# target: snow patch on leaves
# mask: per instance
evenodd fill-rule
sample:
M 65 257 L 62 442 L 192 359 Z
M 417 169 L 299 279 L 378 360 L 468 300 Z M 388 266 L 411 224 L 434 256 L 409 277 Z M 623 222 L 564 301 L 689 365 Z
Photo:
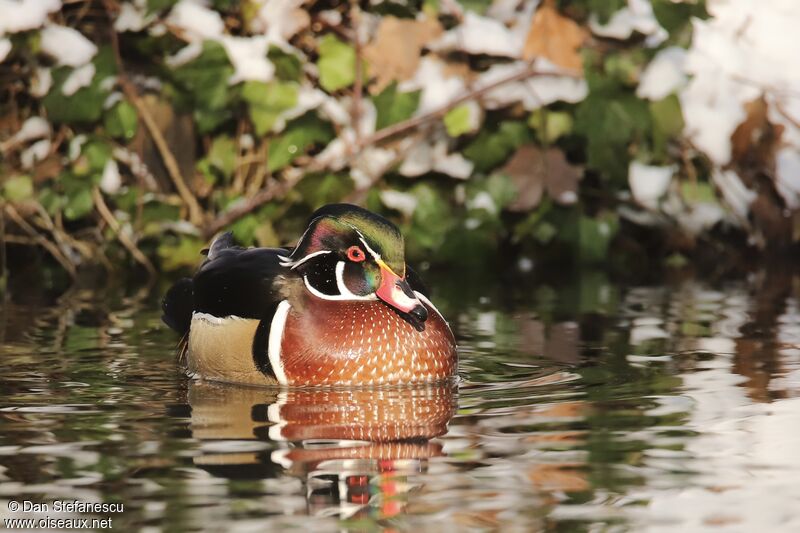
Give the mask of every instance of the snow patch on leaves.
M 0 0 L 0 36 L 7 33 L 16 33 L 30 30 L 38 28 L 42 26 L 46 23 L 49 14 L 58 11 L 61 7 L 61 0 Z
M 636 93 L 638 97 L 655 101 L 660 100 L 684 87 L 688 81 L 685 71 L 686 50 L 679 47 L 669 47 L 660 51 L 645 69 L 640 79 Z
M 677 169 L 674 165 L 666 166 L 655 166 L 647 165 L 637 161 L 632 161 L 629 166 L 628 178 L 631 191 L 635 200 L 641 205 L 650 209 L 657 209 L 658 200 L 666 194 L 674 174 Z
M 595 14 L 590 20 L 590 27 L 593 33 L 602 37 L 625 40 L 630 38 L 634 31 L 647 36 L 647 45 L 656 46 L 666 40 L 668 35 L 665 29 L 660 25 L 655 17 L 650 0 L 628 0 L 628 5 L 612 15 L 611 19 L 605 24 L 600 24 Z
M 74 67 L 80 67 L 91 61 L 98 51 L 97 46 L 81 33 L 73 28 L 56 25 L 49 25 L 40 32 L 41 44 L 40 44 L 42 52 L 54 58 L 59 65 L 66 65 Z

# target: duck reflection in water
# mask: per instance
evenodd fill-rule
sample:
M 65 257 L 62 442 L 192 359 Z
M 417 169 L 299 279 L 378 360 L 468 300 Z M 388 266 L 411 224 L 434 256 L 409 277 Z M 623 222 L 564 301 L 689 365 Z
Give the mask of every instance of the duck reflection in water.
M 443 455 L 441 444 L 430 440 L 447 432 L 447 425 L 456 411 L 456 387 L 453 383 L 378 389 L 302 389 L 275 391 L 218 385 L 205 382 L 192 382 L 187 395 L 191 408 L 191 429 L 193 437 L 202 441 L 201 454 L 194 459 L 196 465 L 217 476 L 235 479 L 272 478 L 287 474 L 303 480 L 310 515 L 351 518 L 364 514 L 385 518 L 401 513 L 414 486 L 406 477 L 426 470 L 430 458 Z

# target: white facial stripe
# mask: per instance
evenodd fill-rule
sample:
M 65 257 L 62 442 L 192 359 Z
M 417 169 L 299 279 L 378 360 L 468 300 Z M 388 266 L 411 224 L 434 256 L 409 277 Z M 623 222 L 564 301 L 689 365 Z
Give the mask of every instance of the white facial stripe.
M 310 283 L 307 276 L 304 276 L 303 279 L 307 290 L 317 297 L 325 300 L 334 301 L 372 301 L 378 298 L 373 294 L 362 296 L 354 295 L 348 291 L 349 295 L 342 294 L 336 295 L 327 295 L 314 288 Z M 338 279 L 337 284 L 338 286 Z
M 358 235 L 359 235 L 360 239 L 359 239 L 370 254 L 373 258 L 377 261 L 381 259 L 381 256 L 368 245 L 365 238 L 361 232 L 357 231 Z
M 298 260 L 294 261 L 287 257 L 285 259 L 281 257 L 281 265 L 290 269 L 294 269 L 301 265 L 312 258 L 321 255 L 331 253 L 331 251 L 327 250 L 323 250 L 309 254 Z
M 337 287 L 339 291 L 342 296 L 346 296 L 352 298 L 358 297 L 350 291 L 346 285 L 344 281 L 344 276 L 345 262 L 339 261 L 336 265 L 336 275 Z
M 271 322 L 268 343 L 268 355 L 272 369 L 278 382 L 283 385 L 289 384 L 287 378 L 281 358 L 281 346 L 286 320 L 291 306 L 287 300 L 284 300 L 279 303 Z

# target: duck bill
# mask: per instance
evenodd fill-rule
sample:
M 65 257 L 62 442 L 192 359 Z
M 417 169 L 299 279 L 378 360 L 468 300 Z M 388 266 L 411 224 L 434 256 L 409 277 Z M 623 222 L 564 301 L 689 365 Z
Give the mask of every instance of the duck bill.
M 377 297 L 389 305 L 402 312 L 410 314 L 423 322 L 427 317 L 427 310 L 414 293 L 407 281 L 394 273 L 386 264 L 381 261 L 379 265 L 381 269 L 381 282 L 380 286 L 376 292 Z

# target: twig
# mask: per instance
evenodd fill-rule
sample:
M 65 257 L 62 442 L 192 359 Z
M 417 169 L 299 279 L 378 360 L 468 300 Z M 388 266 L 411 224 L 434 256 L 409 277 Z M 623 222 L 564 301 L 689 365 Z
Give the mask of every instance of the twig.
M 155 275 L 156 271 L 153 265 L 124 231 L 119 223 L 109 209 L 103 198 L 99 188 L 95 187 L 92 192 L 93 198 L 98 212 L 116 235 L 121 244 L 125 247 L 135 260 L 143 266 L 151 276 Z
M 536 76 L 563 76 L 579 78 L 582 74 L 572 71 L 539 71 L 532 66 L 524 70 L 485 86 L 471 91 L 428 113 L 402 121 L 377 131 L 360 142 L 359 149 L 375 144 L 406 131 L 415 128 L 440 117 L 459 105 L 470 100 L 478 98 L 491 91 L 503 85 L 527 79 Z
M 13 221 L 35 241 L 39 245 L 46 249 L 59 263 L 67 271 L 71 278 L 75 279 L 76 275 L 76 267 L 54 244 L 46 239 L 33 228 L 17 211 L 11 204 L 5 204 L 5 211 Z
M 189 210 L 189 221 L 200 228 L 203 221 L 203 213 L 197 200 L 185 183 L 176 160 L 150 112 L 140 98 L 134 86 L 127 77 L 119 46 L 118 37 L 112 23 L 110 34 L 113 53 L 118 70 L 118 80 L 123 92 L 136 109 L 153 141 L 172 181 L 183 202 Z M 105 1 L 108 13 L 113 12 L 111 2 Z
M 351 23 L 353 26 L 353 38 L 355 54 L 355 75 L 353 99 L 351 112 L 353 128 L 355 135 L 356 146 L 360 146 L 361 136 L 361 130 L 360 126 L 363 92 L 363 84 L 362 73 L 363 63 L 362 50 L 359 32 L 360 26 L 360 12 L 357 0 L 351 0 Z
M 267 202 L 289 190 L 299 181 L 302 176 L 300 172 L 287 178 L 282 181 L 273 181 L 267 186 L 245 201 L 220 214 L 217 218 L 207 224 L 203 230 L 203 236 L 207 239 L 214 235 L 222 229 L 257 209 Z

